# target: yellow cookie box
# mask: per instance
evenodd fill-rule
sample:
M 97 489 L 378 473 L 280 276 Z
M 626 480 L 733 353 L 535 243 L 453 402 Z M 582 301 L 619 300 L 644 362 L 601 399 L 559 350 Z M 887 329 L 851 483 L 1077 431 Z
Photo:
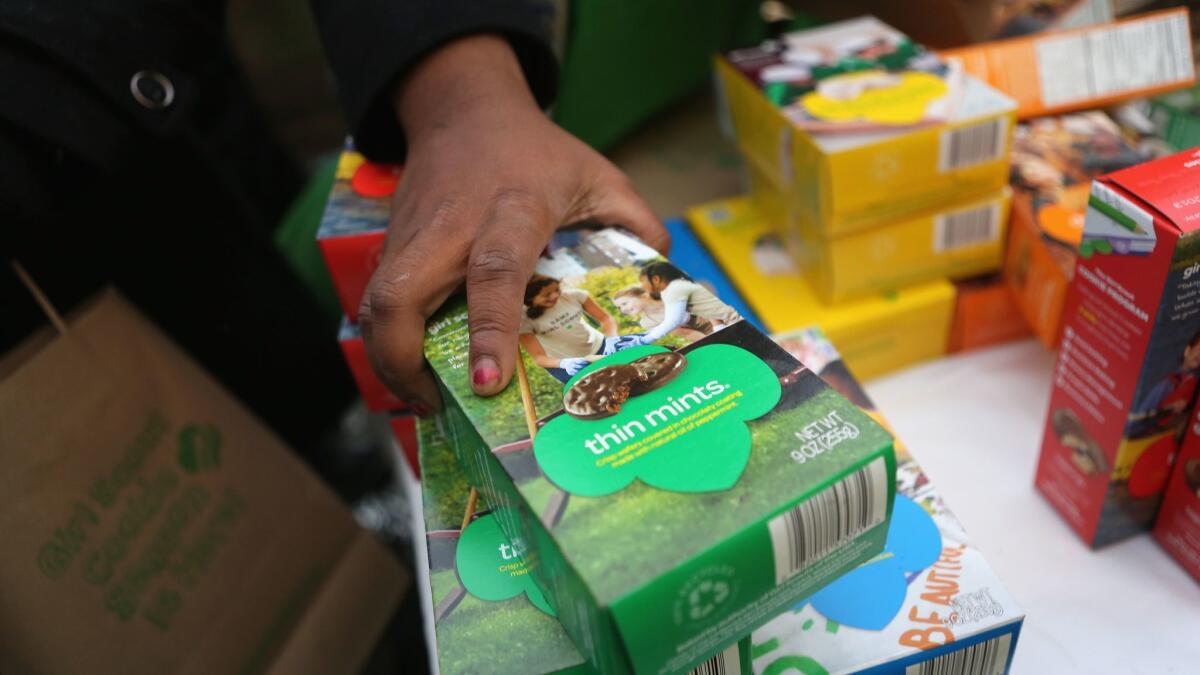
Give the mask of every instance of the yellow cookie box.
M 827 303 L 841 302 L 940 278 L 963 279 L 998 270 L 1002 266 L 1012 192 L 1006 185 L 986 195 L 957 200 L 932 210 L 909 215 L 868 229 L 830 238 L 798 219 L 788 209 L 785 197 L 752 165 L 748 171 L 752 197 L 758 210 L 769 222 L 777 224 L 788 248 L 820 299 Z
M 867 379 L 945 354 L 955 295 L 953 285 L 942 279 L 831 306 L 821 302 L 809 283 L 797 271 L 789 255 L 781 249 L 777 232 L 746 197 L 741 197 L 695 206 L 686 213 L 695 233 L 772 334 L 817 324 L 837 346 L 852 371 Z
M 787 198 L 794 215 L 825 236 L 843 235 L 931 209 L 970 195 L 990 194 L 1007 184 L 1016 103 L 980 80 L 966 76 L 957 110 L 948 122 L 886 131 L 812 135 L 794 126 L 754 83 L 722 57 L 718 55 L 715 65 L 718 88 L 741 153 Z

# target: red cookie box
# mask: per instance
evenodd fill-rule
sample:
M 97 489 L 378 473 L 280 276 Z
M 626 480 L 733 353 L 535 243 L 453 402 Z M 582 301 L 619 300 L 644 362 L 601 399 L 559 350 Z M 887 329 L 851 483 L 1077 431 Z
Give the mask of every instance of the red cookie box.
M 1200 151 L 1188 151 L 1111 173 L 1093 182 L 1075 276 L 1064 307 L 1062 346 L 1058 357 L 1036 480 L 1037 487 L 1089 546 L 1098 547 L 1149 529 L 1160 504 L 1174 454 L 1196 396 L 1200 367 L 1200 182 Z
M 377 164 L 367 161 L 348 144 L 339 159 L 335 178 L 317 234 L 318 245 L 324 258 L 344 313 L 350 317 L 356 317 L 365 288 L 380 259 L 391 207 L 391 195 L 399 181 L 402 170 L 400 166 Z
M 366 352 L 365 345 L 359 326 L 344 317 L 339 331 L 339 342 L 348 366 L 368 409 L 373 412 L 398 411 L 406 409 L 406 405 L 388 389 L 376 375 L 371 367 Z
M 1153 532 L 1156 539 L 1196 580 L 1200 582 L 1200 415 L 1193 414 L 1191 425 L 1187 431 L 1168 484 L 1163 501 Z

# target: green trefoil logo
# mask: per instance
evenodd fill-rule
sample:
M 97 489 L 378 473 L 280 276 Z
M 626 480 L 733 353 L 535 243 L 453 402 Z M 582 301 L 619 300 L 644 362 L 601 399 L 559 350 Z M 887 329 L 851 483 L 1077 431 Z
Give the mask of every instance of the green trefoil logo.
M 461 535 L 456 550 L 456 566 L 460 580 L 468 592 L 482 600 L 501 601 L 516 597 L 524 593 L 536 608 L 554 617 L 554 611 L 532 579 L 523 548 L 509 540 L 502 532 L 494 514 L 487 514 L 471 522 Z
M 550 421 L 538 434 L 534 443 L 534 454 L 546 477 L 569 493 L 592 497 L 613 494 L 637 480 L 659 489 L 689 493 L 725 490 L 735 485 L 748 463 L 752 442 L 748 422 L 769 413 L 780 402 L 781 386 L 778 377 L 760 358 L 737 346 L 714 343 L 686 353 L 686 364 L 679 374 L 657 388 L 635 394 L 623 401 L 617 413 L 597 419 L 583 419 L 563 414 Z M 649 355 L 668 351 L 655 345 L 621 351 L 594 364 L 566 385 L 568 389 L 590 372 L 610 365 L 629 364 Z

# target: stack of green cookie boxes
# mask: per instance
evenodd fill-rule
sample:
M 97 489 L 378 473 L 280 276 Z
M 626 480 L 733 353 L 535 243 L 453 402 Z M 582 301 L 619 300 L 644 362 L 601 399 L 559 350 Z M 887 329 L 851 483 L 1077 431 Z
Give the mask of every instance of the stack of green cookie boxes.
M 417 425 L 420 449 L 422 507 L 427 546 L 423 556 L 428 564 L 424 581 L 430 592 L 426 610 L 433 629 L 430 657 L 440 675 L 479 675 L 485 673 L 561 673 L 588 674 L 596 672 L 584 660 L 562 628 L 509 541 L 500 530 L 485 497 L 471 501 L 471 488 L 458 460 L 433 422 L 420 419 Z M 747 637 L 713 657 L 692 672 L 696 675 L 750 675 L 751 640 Z
M 894 496 L 895 459 L 890 435 L 806 368 L 653 251 L 621 231 L 602 229 L 562 233 L 538 264 L 541 311 L 531 312 L 521 344 L 564 349 L 559 330 L 606 332 L 594 354 L 576 356 L 589 364 L 571 376 L 522 351 L 518 375 L 504 392 L 492 398 L 476 398 L 469 386 L 466 302 L 454 299 L 427 323 L 426 355 L 442 386 L 445 411 L 439 422 L 468 479 L 489 505 L 496 528 L 489 536 L 504 560 L 488 571 L 528 576 L 528 598 L 555 614 L 584 661 L 598 672 L 682 673 L 710 661 L 774 616 L 882 551 Z M 694 322 L 667 332 L 654 329 L 666 319 L 650 310 L 640 317 L 616 300 L 639 289 L 655 302 L 683 302 Z

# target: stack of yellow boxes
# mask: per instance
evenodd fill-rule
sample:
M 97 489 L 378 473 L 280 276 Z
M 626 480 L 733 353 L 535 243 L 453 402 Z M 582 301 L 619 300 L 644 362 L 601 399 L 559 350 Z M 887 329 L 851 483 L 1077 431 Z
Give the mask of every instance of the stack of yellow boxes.
M 791 257 L 785 252 L 774 228 L 745 196 L 702 205 L 690 209 L 687 216 L 693 230 L 770 333 L 781 334 L 815 324 L 838 346 L 841 354 L 856 375 L 869 379 L 917 362 L 944 354 L 954 305 L 955 288 L 944 280 L 914 285 L 893 292 L 883 293 L 828 306 L 819 300 L 809 283 L 799 274 Z
M 1007 185 L 1010 149 L 1016 106 L 1014 101 L 872 17 L 863 17 L 793 34 L 717 57 L 717 82 L 739 149 L 746 159 L 754 210 L 788 252 L 805 284 L 805 301 L 816 303 L 828 314 L 877 303 L 940 289 L 945 321 L 924 331 L 925 357 L 944 352 L 954 294 L 948 282 L 997 271 L 1002 263 L 1010 197 Z M 703 213 L 715 205 L 694 209 L 690 220 L 719 258 L 722 254 Z M 794 328 L 805 323 L 799 315 L 792 326 L 772 322 L 772 308 L 754 307 L 773 331 Z M 737 277 L 744 261 L 725 263 L 732 277 Z M 754 288 L 741 288 L 751 304 L 759 305 Z M 900 357 L 892 368 L 912 362 Z M 822 325 L 833 337 L 838 329 Z

